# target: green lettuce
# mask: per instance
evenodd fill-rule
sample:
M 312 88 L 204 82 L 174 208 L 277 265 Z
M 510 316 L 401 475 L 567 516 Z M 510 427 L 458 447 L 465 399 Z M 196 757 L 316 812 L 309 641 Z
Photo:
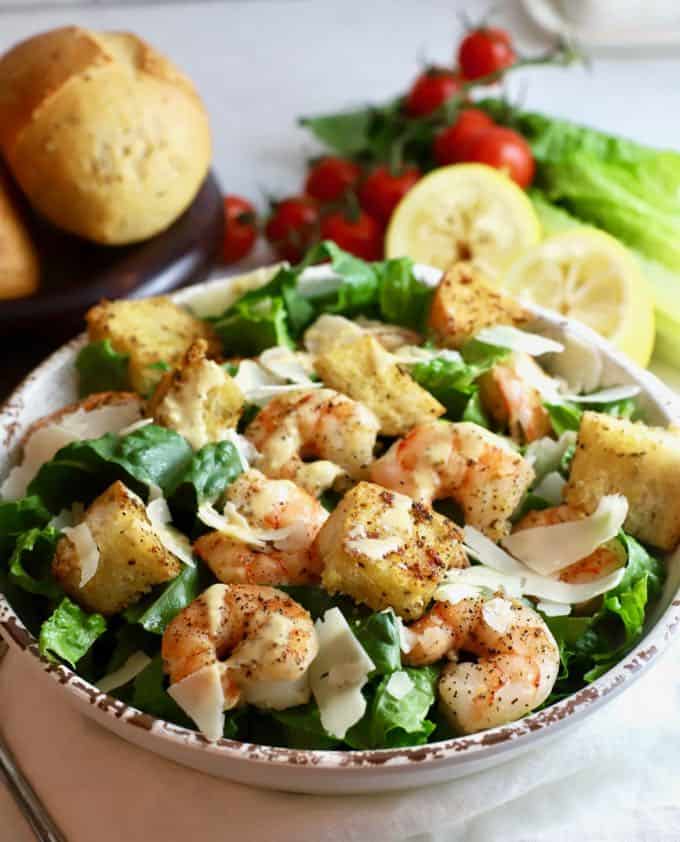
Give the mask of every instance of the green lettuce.
M 489 345 L 472 339 L 461 350 L 461 359 L 437 357 L 429 361 L 414 364 L 409 367 L 409 373 L 414 380 L 429 392 L 446 407 L 448 419 L 459 420 L 466 414 L 465 420 L 471 420 L 489 428 L 489 423 L 483 411 L 478 396 L 477 379 L 510 353 L 507 349 Z
M 105 618 L 100 614 L 86 612 L 65 596 L 42 625 L 39 637 L 40 652 L 44 655 L 53 654 L 66 661 L 75 668 L 77 664 L 90 649 L 96 640 L 106 631 L 107 625 Z
M 242 471 L 241 460 L 234 444 L 228 441 L 224 441 L 206 445 L 195 453 L 174 486 L 167 490 L 174 506 L 193 512 L 205 501 L 215 501 Z
M 122 616 L 129 623 L 138 624 L 148 632 L 161 635 L 173 618 L 196 598 L 208 587 L 216 581 L 205 565 L 198 563 L 194 568 L 186 564 L 174 579 L 154 590 L 152 594 L 124 610 Z
M 40 497 L 49 510 L 56 513 L 76 501 L 89 502 L 116 480 L 121 480 L 140 493 L 150 484 L 158 485 L 166 495 L 177 486 L 192 462 L 193 452 L 187 441 L 176 432 L 150 423 L 124 436 L 109 433 L 98 439 L 75 442 L 60 449 L 52 459 L 43 465 L 29 486 L 29 493 Z
M 121 353 L 115 351 L 109 339 L 88 343 L 79 351 L 75 364 L 79 378 L 79 391 L 81 398 L 93 393 L 108 391 L 125 391 L 131 388 L 129 378 L 129 355 Z
M 0 561 L 5 557 L 11 554 L 18 538 L 21 534 L 28 530 L 45 526 L 52 516 L 38 496 L 33 495 L 14 501 L 0 501 Z
M 16 586 L 32 594 L 52 598 L 57 598 L 62 594 L 62 590 L 53 577 L 51 571 L 51 562 L 61 533 L 55 528 L 49 526 L 42 528 L 33 528 L 21 534 L 17 541 L 13 552 L 9 560 L 9 579 Z

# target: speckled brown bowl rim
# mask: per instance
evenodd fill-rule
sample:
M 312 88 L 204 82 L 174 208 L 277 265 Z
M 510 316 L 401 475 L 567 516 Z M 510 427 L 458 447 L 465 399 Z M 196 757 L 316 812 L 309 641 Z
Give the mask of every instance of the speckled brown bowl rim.
M 590 713 L 631 684 L 668 646 L 680 629 L 680 592 L 679 588 L 662 615 L 630 654 L 596 681 L 560 702 L 511 724 L 471 735 L 409 748 L 350 751 L 301 750 L 265 746 L 222 738 L 213 744 L 200 734 L 149 715 L 102 692 L 65 665 L 55 664 L 40 654 L 36 640 L 11 607 L 4 595 L 0 592 L 0 633 L 19 649 L 30 654 L 45 673 L 79 701 L 97 708 L 133 729 L 142 729 L 169 743 L 256 764 L 311 767 L 320 772 L 362 769 L 397 771 L 417 763 L 419 767 L 480 760 L 491 754 L 498 755 L 554 733 Z M 675 394 L 652 374 L 638 367 L 586 326 L 561 317 L 537 307 L 531 307 L 536 316 L 560 330 L 568 327 L 571 333 L 593 345 L 617 365 L 676 423 L 680 423 L 680 402 Z M 22 408 L 24 391 L 60 362 L 64 362 L 87 341 L 84 333 L 52 354 L 21 383 L 0 410 L 0 424 L 5 448 L 11 440 Z M 223 278 L 190 287 L 173 296 L 178 302 L 187 303 L 194 292 L 208 290 L 226 282 Z

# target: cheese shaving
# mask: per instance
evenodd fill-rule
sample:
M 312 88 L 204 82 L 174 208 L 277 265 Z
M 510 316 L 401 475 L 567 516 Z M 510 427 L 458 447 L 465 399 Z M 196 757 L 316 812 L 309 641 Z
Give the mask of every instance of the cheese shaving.
M 552 506 L 559 506 L 563 501 L 563 491 L 567 481 L 563 477 L 559 472 L 556 471 L 546 474 L 541 481 L 533 488 L 532 493 L 544 500 Z
M 221 678 L 221 666 L 217 663 L 213 663 L 198 670 L 168 688 L 167 692 L 187 715 L 192 719 L 199 729 L 208 740 L 213 742 L 218 740 L 222 737 L 224 728 L 224 707 L 225 701 Z
M 640 392 L 640 387 L 632 384 L 609 387 L 589 394 L 566 394 L 562 396 L 564 400 L 579 403 L 607 403 L 627 399 L 637 396 Z
M 445 601 L 455 605 L 465 599 L 478 597 L 481 592 L 481 587 L 468 584 L 461 583 L 459 584 L 444 584 L 439 586 L 436 591 L 434 597 L 436 601 Z
M 319 388 L 323 385 L 318 381 L 309 381 L 302 386 L 298 383 L 287 383 L 282 379 L 274 375 L 253 360 L 243 360 L 239 365 L 238 372 L 233 378 L 247 401 L 262 406 L 277 395 L 299 391 L 303 388 L 307 390 L 314 388 Z
M 171 525 L 172 517 L 167 502 L 156 485 L 150 488 L 150 501 L 146 507 L 147 516 L 159 540 L 167 550 L 188 566 L 195 567 L 191 542 L 187 537 L 177 529 Z
M 505 548 L 532 570 L 544 576 L 552 575 L 585 558 L 603 544 L 615 537 L 623 525 L 628 513 L 628 503 L 623 495 L 605 495 L 600 501 L 595 512 L 589 516 L 579 520 L 522 530 L 504 538 L 501 542 Z
M 79 587 L 83 588 L 96 574 L 100 559 L 100 553 L 91 531 L 86 521 L 72 527 L 66 527 L 62 529 L 63 534 L 69 538 L 75 546 L 80 566 L 80 576 Z
M 113 690 L 123 686 L 130 682 L 146 668 L 151 662 L 151 658 L 142 651 L 137 651 L 130 656 L 120 668 L 103 677 L 97 684 L 98 688 L 104 693 L 109 693 Z
M 323 618 L 316 621 L 315 626 L 319 643 L 319 651 L 309 670 L 311 690 L 318 705 L 322 725 L 329 734 L 342 739 L 350 728 L 363 717 L 366 709 L 366 701 L 361 690 L 374 668 L 374 664 L 352 632 L 346 620 L 338 608 L 332 608 L 325 612 Z
M 515 327 L 507 325 L 496 325 L 483 328 L 475 335 L 475 339 L 486 344 L 526 353 L 532 356 L 540 356 L 547 353 L 560 353 L 565 349 L 563 344 L 547 337 L 521 330 Z
M 546 616 L 551 617 L 568 616 L 571 612 L 572 608 L 570 604 L 554 602 L 547 600 L 541 600 L 536 604 L 536 608 Z
M 512 603 L 505 599 L 498 597 L 494 597 L 483 604 L 482 611 L 482 616 L 486 624 L 495 631 L 501 635 L 506 633 L 510 628 L 513 622 L 514 613 Z
M 244 436 L 240 434 L 235 430 L 230 428 L 224 431 L 221 436 L 221 440 L 230 442 L 236 450 L 241 466 L 243 472 L 249 471 L 251 464 L 257 460 L 260 454 L 252 443 Z
M 259 357 L 259 364 L 269 372 L 281 380 L 297 384 L 309 385 L 314 382 L 309 376 L 313 371 L 310 358 L 306 355 L 283 346 L 276 346 L 263 351 Z
M 235 540 L 253 547 L 263 549 L 268 542 L 284 542 L 293 535 L 298 536 L 300 526 L 296 524 L 278 529 L 269 530 L 251 526 L 244 516 L 240 514 L 232 502 L 226 502 L 222 516 L 210 503 L 205 502 L 199 506 L 197 514 L 199 520 L 207 526 L 231 537 Z

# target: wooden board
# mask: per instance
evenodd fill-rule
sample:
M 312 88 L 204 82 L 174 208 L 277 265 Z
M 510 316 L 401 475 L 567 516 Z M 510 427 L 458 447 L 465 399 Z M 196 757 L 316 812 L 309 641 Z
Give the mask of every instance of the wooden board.
M 214 175 L 210 172 L 192 205 L 170 228 L 149 240 L 129 246 L 101 246 L 62 232 L 34 216 L 28 221 L 41 258 L 41 288 L 35 296 L 0 301 L 0 338 L 5 339 L 12 335 L 21 344 L 33 335 L 60 341 L 79 331 L 85 311 L 102 298 L 139 297 L 162 294 L 206 277 L 212 266 L 223 235 L 224 223 L 222 193 Z

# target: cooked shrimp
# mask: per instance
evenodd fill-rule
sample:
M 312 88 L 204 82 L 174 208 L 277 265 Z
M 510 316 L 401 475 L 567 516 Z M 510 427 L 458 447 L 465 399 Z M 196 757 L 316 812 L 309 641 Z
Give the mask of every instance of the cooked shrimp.
M 439 681 L 440 708 L 455 729 L 462 733 L 472 733 L 516 720 L 543 703 L 551 691 L 559 670 L 559 651 L 551 632 L 538 614 L 520 601 L 497 597 L 487 599 L 481 596 L 465 598 L 455 603 L 440 601 L 422 618 L 408 627 L 416 635 L 415 646 L 403 657 L 409 664 L 417 666 L 433 663 L 446 656 L 451 661 L 443 669 Z M 462 651 L 476 656 L 476 662 L 458 661 L 458 654 Z
M 559 576 L 560 580 L 575 584 L 593 581 L 609 574 L 626 564 L 626 551 L 617 539 L 614 539 L 597 548 L 593 553 L 561 570 Z M 562 505 L 545 509 L 530 511 L 519 521 L 514 526 L 513 533 L 525 529 L 548 526 L 577 520 L 586 516 L 586 512 L 582 512 L 568 505 Z
M 550 417 L 543 403 L 541 394 L 536 385 L 543 380 L 551 380 L 527 353 L 516 352 L 508 360 L 498 363 L 479 380 L 480 396 L 483 406 L 498 423 L 507 427 L 513 439 L 518 442 L 530 442 L 542 437 L 550 435 L 552 428 Z
M 246 431 L 246 435 L 261 454 L 257 466 L 269 477 L 291 479 L 311 494 L 318 496 L 340 478 L 362 479 L 372 459 L 380 423 L 371 410 L 342 394 L 330 389 L 317 389 L 290 393 L 276 397 L 257 415 Z
M 302 679 L 319 648 L 313 621 L 306 610 L 286 594 L 274 588 L 264 586 L 216 584 L 212 586 L 180 612 L 167 627 L 162 638 L 162 654 L 165 670 L 174 684 L 205 667 L 219 664 L 224 698 L 224 710 L 229 710 L 243 701 L 253 701 L 259 696 L 258 689 L 288 682 L 292 684 Z M 273 698 L 268 707 L 277 706 Z
M 453 424 L 442 421 L 433 421 L 414 427 L 408 435 L 394 443 L 388 451 L 371 466 L 370 479 L 387 488 L 407 494 L 419 502 L 431 504 L 433 500 L 451 498 L 462 508 L 466 523 L 479 528 L 495 541 L 508 533 L 510 517 L 520 502 L 534 475 L 532 468 L 504 439 L 472 423 L 463 422 Z
M 252 531 L 252 540 L 248 542 L 223 532 L 215 531 L 202 536 L 194 543 L 194 550 L 208 565 L 220 582 L 276 585 L 293 584 L 307 584 L 318 582 L 321 572 L 321 563 L 313 540 L 329 515 L 315 498 L 289 480 L 274 480 L 266 478 L 261 472 L 252 469 L 239 476 L 227 491 L 227 499 L 246 522 L 244 532 Z M 279 535 L 273 536 L 270 531 L 278 531 Z

